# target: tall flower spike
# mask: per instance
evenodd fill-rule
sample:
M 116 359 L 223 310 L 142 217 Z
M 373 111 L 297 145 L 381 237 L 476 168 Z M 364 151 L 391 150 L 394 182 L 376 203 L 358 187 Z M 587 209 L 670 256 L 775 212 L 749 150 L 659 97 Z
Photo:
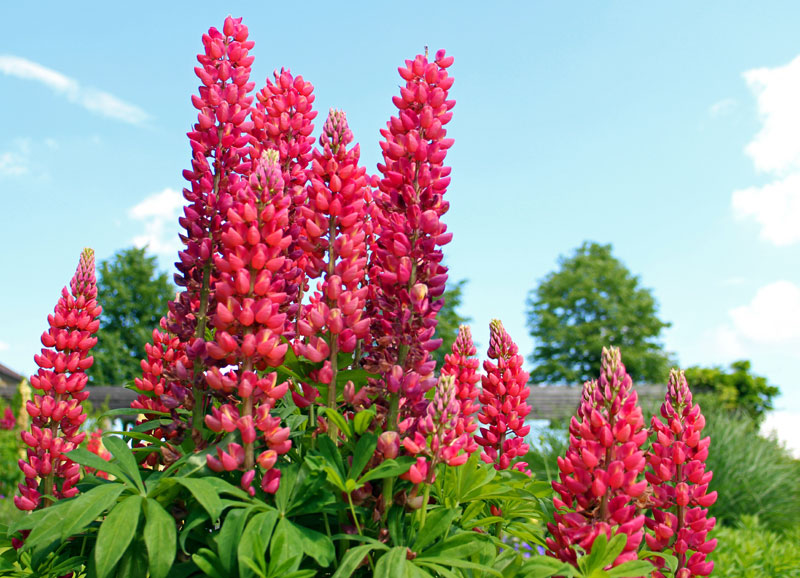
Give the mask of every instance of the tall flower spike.
M 365 340 L 369 334 L 369 319 L 363 314 L 368 290 L 363 285 L 367 260 L 365 224 L 367 182 L 364 168 L 359 166 L 360 148 L 358 144 L 348 149 L 353 140 L 344 112 L 331 109 L 314 154 L 308 190 L 308 204 L 300 209 L 304 224 L 300 243 L 307 256 L 306 271 L 310 279 L 323 277 L 308 305 L 304 307 L 298 325 L 298 331 L 302 339 L 295 342 L 295 352 L 309 359 L 325 362 L 325 371 L 319 371 L 318 381 L 330 384 L 328 405 L 334 408 L 337 396 L 336 377 L 338 369 L 337 360 L 339 352 L 350 353 L 354 351 L 359 340 Z M 327 348 L 328 356 L 322 355 Z
M 670 548 L 678 558 L 677 578 L 688 578 L 710 575 L 715 565 L 705 557 L 715 549 L 717 539 L 707 539 L 715 524 L 715 518 L 708 518 L 708 509 L 716 500 L 717 492 L 707 492 L 713 473 L 705 470 L 705 461 L 709 452 L 710 437 L 700 438 L 705 422 L 699 406 L 694 403 L 683 371 L 671 370 L 665 402 L 661 407 L 662 422 L 657 416 L 652 416 L 651 425 L 657 437 L 647 458 L 651 470 L 644 474 L 653 487 L 653 518 L 645 520 L 647 527 L 655 533 L 645 535 L 648 547 L 655 552 Z M 652 576 L 663 578 L 663 574 L 657 570 Z
M 221 32 L 213 27 L 203 36 L 204 52 L 197 57 L 200 64 L 195 71 L 200 80 L 199 95 L 192 95 L 192 103 L 198 110 L 198 121 L 188 134 L 193 154 L 192 169 L 183 173 L 191 186 L 182 192 L 188 203 L 179 222 L 186 232 L 180 237 L 186 246 L 179 254 L 175 279 L 177 285 L 184 288 L 177 301 L 170 305 L 173 316 L 169 329 L 186 342 L 197 336 L 202 338 L 207 315 L 214 305 L 208 301 L 209 289 L 214 279 L 213 257 L 219 250 L 221 226 L 234 197 L 247 183 L 244 177 L 250 170 L 245 160 L 251 125 L 247 120 L 254 97 L 248 95 L 255 85 L 249 79 L 253 57 L 247 53 L 255 44 L 248 39 L 248 31 L 241 21 L 228 16 Z M 189 351 L 192 358 L 203 351 Z
M 487 427 L 481 428 L 480 435 L 476 436 L 476 442 L 484 448 L 481 457 L 486 463 L 493 463 L 496 469 L 509 469 L 512 460 L 527 453 L 528 447 L 523 438 L 530 432 L 530 426 L 525 425 L 525 419 L 531 409 L 526 402 L 530 392 L 527 383 L 529 374 L 522 369 L 523 359 L 518 353 L 517 347 L 499 320 L 493 320 L 490 324 L 490 344 L 488 352 L 489 357 L 497 362 L 485 361 L 484 368 L 486 375 L 482 377 L 482 388 L 479 398 L 482 405 L 477 419 Z M 524 472 L 527 464 L 519 461 L 514 467 Z
M 27 458 L 19 460 L 19 465 L 25 476 L 24 482 L 19 484 L 20 494 L 14 497 L 14 503 L 20 510 L 31 510 L 50 504 L 51 496 L 56 499 L 73 497 L 79 492 L 75 485 L 80 477 L 80 466 L 63 455 L 79 446 L 86 436 L 78 430 L 86 419 L 81 403 L 90 395 L 85 386 L 88 378 L 85 372 L 94 362 L 89 353 L 98 340 L 94 335 L 99 327 L 99 316 L 102 310 L 96 303 L 97 292 L 94 263 L 94 252 L 90 249 L 83 249 L 77 270 L 70 283 L 70 291 L 64 288 L 52 315 L 47 316 L 50 327 L 41 337 L 43 348 L 41 354 L 33 357 L 40 368 L 31 378 L 31 386 L 40 392 L 27 402 L 25 409 L 31 417 L 30 431 L 22 431 L 21 439 L 28 446 Z
M 464 448 L 469 455 L 477 449 L 477 444 L 474 439 L 473 435 L 478 426 L 474 419 L 474 415 L 479 409 L 478 401 L 479 391 L 477 385 L 480 380 L 479 367 L 479 361 L 476 356 L 477 350 L 473 343 L 470 328 L 465 325 L 461 325 L 452 347 L 452 353 L 445 354 L 445 362 L 441 370 L 441 375 L 454 375 L 456 396 L 460 406 L 460 411 L 453 428 L 449 433 L 450 436 L 456 437 L 466 434 L 468 441 Z
M 442 264 L 442 246 L 448 243 L 452 236 L 440 220 L 450 206 L 443 196 L 450 181 L 450 168 L 443 165 L 447 151 L 453 144 L 443 127 L 450 121 L 455 101 L 447 99 L 453 80 L 446 70 L 454 61 L 441 49 L 432 62 L 420 54 L 398 69 L 406 84 L 392 100 L 399 110 L 382 131 L 383 164 L 377 165 L 383 176 L 375 196 L 374 224 L 376 240 L 370 265 L 372 337 L 369 365 L 372 370 L 385 376 L 385 387 L 392 395 L 388 427 L 393 430 L 397 424 L 399 396 L 408 415 L 420 417 L 425 411 L 424 393 L 436 383 L 433 377 L 434 364 L 428 354 L 442 343 L 433 339 L 436 326 L 436 315 L 443 303 L 442 299 L 448 270 Z M 402 379 L 388 377 L 400 371 Z
M 307 257 L 300 245 L 303 218 L 299 211 L 306 203 L 307 195 L 306 186 L 309 176 L 307 169 L 312 157 L 314 120 L 318 114 L 313 108 L 314 99 L 313 85 L 301 76 L 293 76 L 287 68 L 274 72 L 274 82 L 268 79 L 265 87 L 256 95 L 257 101 L 252 114 L 253 123 L 251 156 L 256 161 L 264 150 L 271 149 L 278 151 L 285 192 L 290 198 L 288 231 L 292 241 L 287 253 L 289 257 L 282 275 L 286 284 L 287 299 L 282 306 L 282 312 L 287 313 L 287 338 L 294 336 L 297 317 L 305 281 L 303 275 Z
M 626 545 L 612 566 L 634 559 L 643 536 L 644 515 L 638 515 L 634 499 L 642 495 L 648 483 L 638 478 L 645 468 L 645 458 L 641 448 L 647 437 L 641 410 L 637 403 L 637 393 L 632 388 L 632 382 L 622 363 L 619 349 L 604 349 L 602 353 L 602 366 L 600 380 L 587 382 L 584 386 L 581 403 L 569 426 L 570 442 L 565 458 L 558 457 L 560 481 L 552 484 L 559 496 L 553 499 L 556 508 L 555 522 L 547 525 L 553 537 L 546 540 L 551 555 L 571 564 L 576 565 L 576 545 L 589 552 L 597 536 L 602 533 L 609 539 L 615 534 L 627 534 Z
M 265 151 L 254 168 L 247 188 L 241 190 L 232 203 L 221 239 L 223 252 L 214 260 L 220 276 L 216 284 L 217 307 L 211 322 L 216 329 L 215 339 L 206 346 L 210 356 L 225 366 L 236 366 L 224 371 L 215 366 L 206 373 L 207 384 L 214 390 L 238 403 L 227 403 L 205 417 L 206 425 L 215 432 L 240 432 L 242 444 L 231 443 L 226 450 L 218 448 L 218 457 L 208 456 L 208 466 L 217 471 L 243 470 L 242 485 L 251 495 L 256 461 L 263 470 L 262 487 L 265 491 L 276 490 L 280 471 L 272 468 L 278 455 L 287 452 L 291 446 L 288 428 L 280 428 L 280 419 L 270 415 L 270 411 L 288 389 L 288 383 L 277 384 L 277 373 L 268 373 L 262 376 L 255 371 L 282 365 L 288 346 L 281 342 L 286 316 L 278 310 L 287 297 L 283 291 L 283 280 L 274 273 L 282 270 L 291 238 L 287 232 L 289 197 L 285 194 L 276 151 Z M 255 452 L 264 448 L 257 460 Z

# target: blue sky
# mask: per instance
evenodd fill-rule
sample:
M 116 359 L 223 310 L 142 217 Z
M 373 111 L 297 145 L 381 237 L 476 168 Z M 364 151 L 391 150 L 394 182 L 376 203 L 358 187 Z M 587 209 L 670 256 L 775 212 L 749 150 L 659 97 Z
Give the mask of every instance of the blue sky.
M 270 3 L 139 3 L 128 5 L 82 3 L 82 8 L 55 2 L 31 8 L 18 2 L 0 7 L 0 19 L 9 24 L 0 38 L 0 196 L 3 206 L 0 300 L 0 361 L 22 373 L 31 373 L 45 319 L 75 268 L 81 247 L 93 246 L 101 260 L 134 243 L 149 242 L 166 270 L 175 259 L 182 170 L 190 165 L 186 133 L 195 117 L 189 98 L 199 84 L 193 72 L 202 33 L 228 15 L 243 16 L 255 41 L 253 77 L 259 89 L 273 69 L 285 66 L 314 83 L 319 128 L 329 107 L 345 109 L 369 171 L 379 162 L 379 131 L 393 111 L 390 97 L 398 91 L 397 66 L 424 49 L 445 47 L 455 58 L 453 95 L 457 102 L 449 134 L 457 140 L 447 159 L 454 169 L 446 220 L 455 238 L 445 250 L 453 279 L 468 279 L 464 311 L 473 317 L 475 338 L 486 343 L 489 319 L 499 316 L 527 356 L 533 346 L 524 325 L 526 292 L 586 239 L 614 245 L 614 253 L 656 294 L 662 318 L 673 323 L 664 340 L 683 365 L 713 365 L 745 357 L 784 392 L 774 422 L 785 431 L 800 414 L 800 47 L 796 31 L 800 5 L 790 2 L 677 2 L 666 4 L 621 2 L 413 4 L 306 2 L 301 9 Z

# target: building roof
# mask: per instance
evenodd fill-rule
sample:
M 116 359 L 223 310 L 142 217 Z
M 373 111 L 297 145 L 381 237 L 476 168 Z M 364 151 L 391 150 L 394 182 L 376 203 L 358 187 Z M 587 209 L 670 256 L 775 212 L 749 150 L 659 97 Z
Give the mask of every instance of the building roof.
M 4 381 L 12 383 L 18 383 L 24 379 L 23 375 L 19 374 L 6 366 L 0 363 L 0 381 Z

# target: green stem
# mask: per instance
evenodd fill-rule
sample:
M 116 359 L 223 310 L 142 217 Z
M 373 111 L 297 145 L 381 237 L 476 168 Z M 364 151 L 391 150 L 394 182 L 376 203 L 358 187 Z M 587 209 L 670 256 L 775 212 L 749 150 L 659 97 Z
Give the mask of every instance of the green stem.
M 431 484 L 426 482 L 423 497 L 423 501 L 422 506 L 420 510 L 421 513 L 419 531 L 421 532 L 426 522 L 427 508 L 429 501 Z

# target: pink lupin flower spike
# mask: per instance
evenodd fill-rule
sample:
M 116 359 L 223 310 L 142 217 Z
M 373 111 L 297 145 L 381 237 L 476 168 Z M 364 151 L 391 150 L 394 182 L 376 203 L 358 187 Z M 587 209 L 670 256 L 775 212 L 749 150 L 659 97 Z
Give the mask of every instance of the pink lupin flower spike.
M 477 350 L 473 343 L 470 329 L 466 324 L 459 327 L 457 338 L 452 345 L 452 353 L 445 354 L 445 363 L 441 370 L 441 375 L 454 375 L 456 395 L 460 406 L 459 414 L 449 435 L 456 437 L 466 434 L 468 441 L 464 449 L 469 454 L 473 453 L 478 446 L 474 439 L 473 435 L 478 426 L 474 419 L 474 415 L 479 409 L 478 399 L 479 391 L 477 385 L 481 378 L 478 371 L 479 361 L 476 356 Z
M 14 497 L 14 503 L 20 510 L 30 510 L 49 505 L 51 500 L 76 496 L 79 490 L 75 487 L 80 475 L 80 466 L 64 455 L 81 445 L 86 435 L 78 430 L 87 418 L 80 403 L 89 397 L 89 392 L 84 389 L 88 379 L 85 372 L 94 362 L 89 353 L 98 340 L 94 335 L 99 328 L 99 316 L 102 310 L 96 301 L 97 293 L 93 250 L 83 249 L 77 270 L 70 283 L 70 290 L 63 289 L 53 314 L 48 316 L 50 328 L 42 334 L 41 340 L 44 347 L 34 358 L 40 369 L 30 378 L 31 386 L 40 392 L 27 402 L 25 409 L 31 417 L 30 431 L 21 432 L 22 441 L 28 446 L 27 458 L 18 461 L 26 479 L 19 486 L 20 494 Z
M 484 368 L 486 375 L 482 377 L 482 388 L 479 398 L 482 405 L 477 419 L 487 427 L 481 428 L 480 433 L 475 439 L 483 448 L 481 458 L 487 463 L 492 463 L 496 469 L 509 469 L 512 460 L 527 453 L 528 447 L 523 438 L 530 432 L 530 426 L 524 424 L 530 409 L 526 402 L 530 392 L 527 383 L 529 374 L 522 369 L 523 359 L 518 353 L 518 348 L 506 331 L 499 320 L 493 320 L 490 325 L 490 343 L 488 355 L 497 362 L 485 361 Z M 519 461 L 513 468 L 525 471 L 527 464 Z
M 616 534 L 624 534 L 628 537 L 625 547 L 612 565 L 616 566 L 637 557 L 637 550 L 643 538 L 644 515 L 638 514 L 634 500 L 644 493 L 648 482 L 639 479 L 645 467 L 645 458 L 641 448 L 647 437 L 641 410 L 637 403 L 637 394 L 622 362 L 619 349 L 602 349 L 602 368 L 599 382 L 591 380 L 584 385 L 581 403 L 569 426 L 570 444 L 565 458 L 558 458 L 560 481 L 552 484 L 558 495 L 554 500 L 556 509 L 555 522 L 547 526 L 553 537 L 547 539 L 549 554 L 574 565 L 577 557 L 575 546 L 579 546 L 589 553 L 597 536 L 602 533 L 609 539 Z
M 683 371 L 671 370 L 665 402 L 660 408 L 663 421 L 656 416 L 652 416 L 651 425 L 657 437 L 647 458 L 651 470 L 644 474 L 653 487 L 653 518 L 645 520 L 646 526 L 654 532 L 645 536 L 648 547 L 657 552 L 670 547 L 678 558 L 676 577 L 687 578 L 710 575 L 715 564 L 705 559 L 715 548 L 717 540 L 708 538 L 708 533 L 713 529 L 716 519 L 708 516 L 708 508 L 716 501 L 717 492 L 707 492 L 713 473 L 706 470 L 705 461 L 708 455 L 710 437 L 700 438 L 705 422 L 699 406 L 694 403 Z M 653 576 L 663 578 L 661 571 L 655 571 Z

